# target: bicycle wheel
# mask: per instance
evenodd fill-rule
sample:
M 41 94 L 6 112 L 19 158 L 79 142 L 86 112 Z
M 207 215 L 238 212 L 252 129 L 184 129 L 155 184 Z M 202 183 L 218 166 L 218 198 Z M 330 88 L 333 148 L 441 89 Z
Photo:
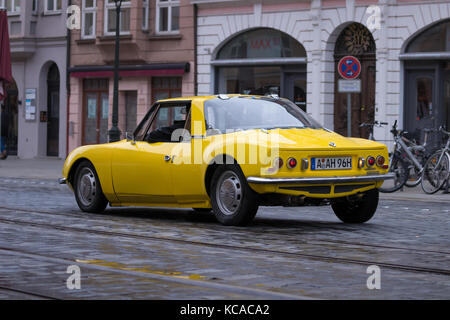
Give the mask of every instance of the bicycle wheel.
M 392 193 L 398 190 L 403 187 L 408 179 L 409 168 L 407 163 L 397 155 L 394 155 L 393 159 L 391 160 L 389 172 L 391 173 L 395 173 L 395 178 L 391 180 L 386 180 L 383 184 L 379 189 L 380 192 L 387 193 Z
M 446 151 L 443 155 L 444 150 L 439 150 L 432 155 L 428 160 L 425 165 L 422 176 L 422 183 L 421 183 L 423 191 L 428 194 L 433 194 L 440 190 L 449 177 L 450 173 L 449 169 L 450 167 L 450 157 Z

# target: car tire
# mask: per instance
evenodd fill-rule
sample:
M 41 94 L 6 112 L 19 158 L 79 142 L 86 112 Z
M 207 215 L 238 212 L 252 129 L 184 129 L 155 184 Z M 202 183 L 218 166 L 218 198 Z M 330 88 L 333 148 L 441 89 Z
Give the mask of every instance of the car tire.
M 211 186 L 211 204 L 216 218 L 221 224 L 229 226 L 242 226 L 248 224 L 255 216 L 259 208 L 258 194 L 250 188 L 242 171 L 238 165 L 225 165 L 219 167 L 213 174 Z
M 378 189 L 373 189 L 368 191 L 363 194 L 361 199 L 354 199 L 346 197 L 344 198 L 339 198 L 333 201 L 332 202 L 332 208 L 337 217 L 343 222 L 346 223 L 360 224 L 368 221 L 372 218 L 375 213 L 377 209 L 379 198 L 379 193 Z
M 82 211 L 90 213 L 100 213 L 104 211 L 108 203 L 108 201 L 104 195 L 95 169 L 91 162 L 87 161 L 83 161 L 78 167 L 75 174 L 74 185 L 74 191 L 76 200 L 79 207 Z

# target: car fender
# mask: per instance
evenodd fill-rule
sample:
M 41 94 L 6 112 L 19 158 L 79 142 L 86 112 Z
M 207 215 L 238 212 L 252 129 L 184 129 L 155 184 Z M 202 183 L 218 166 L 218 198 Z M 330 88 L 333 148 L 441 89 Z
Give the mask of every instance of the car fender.
M 69 185 L 73 188 L 73 176 L 75 173 L 76 167 L 82 160 L 86 159 L 92 163 L 97 173 L 101 186 L 103 192 L 106 198 L 111 202 L 117 202 L 118 200 L 114 191 L 112 177 L 111 168 L 112 152 L 115 144 L 106 144 L 100 145 L 84 146 L 77 148 L 70 153 L 65 162 L 63 169 L 63 177 L 67 180 Z

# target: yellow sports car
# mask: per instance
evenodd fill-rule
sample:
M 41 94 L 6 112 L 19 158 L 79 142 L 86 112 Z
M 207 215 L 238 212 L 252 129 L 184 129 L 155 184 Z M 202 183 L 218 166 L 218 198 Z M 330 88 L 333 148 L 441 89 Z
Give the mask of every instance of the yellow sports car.
M 394 178 L 388 171 L 388 151 L 386 145 L 362 139 L 344 137 L 324 128 L 290 101 L 274 96 L 220 95 L 212 96 L 172 99 L 159 101 L 152 106 L 132 135 L 127 134 L 127 140 L 102 145 L 82 146 L 73 151 L 65 161 L 61 184 L 67 183 L 73 191 L 80 209 L 86 212 L 102 212 L 108 204 L 112 207 L 131 206 L 170 207 L 192 208 L 197 211 L 212 211 L 220 223 L 227 225 L 244 225 L 254 218 L 259 206 L 296 206 L 330 204 L 339 219 L 347 223 L 362 223 L 368 221 L 375 213 L 378 203 L 378 189 L 385 180 Z

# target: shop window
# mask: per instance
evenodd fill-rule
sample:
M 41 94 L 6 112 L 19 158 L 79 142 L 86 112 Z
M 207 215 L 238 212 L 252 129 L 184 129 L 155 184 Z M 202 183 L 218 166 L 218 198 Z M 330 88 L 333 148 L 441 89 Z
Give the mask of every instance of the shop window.
M 235 93 L 259 95 L 274 94 L 280 95 L 280 85 L 282 73 L 280 66 L 272 66 L 270 67 L 223 67 L 219 69 L 218 80 L 219 78 L 218 87 L 218 92 L 223 93 Z
M 224 45 L 217 55 L 217 59 L 244 59 L 267 58 L 278 58 L 301 57 L 306 57 L 306 52 L 304 47 L 295 39 L 288 35 L 276 30 L 263 28 L 251 31 L 249 31 L 237 36 Z
M 407 53 L 422 52 L 443 52 L 450 51 L 450 21 L 446 21 L 438 24 L 424 31 L 411 41 L 406 50 Z
M 152 95 L 153 93 L 152 101 L 155 102 L 159 100 L 172 98 L 181 97 L 182 93 L 182 79 L 179 77 L 154 77 L 152 80 Z

